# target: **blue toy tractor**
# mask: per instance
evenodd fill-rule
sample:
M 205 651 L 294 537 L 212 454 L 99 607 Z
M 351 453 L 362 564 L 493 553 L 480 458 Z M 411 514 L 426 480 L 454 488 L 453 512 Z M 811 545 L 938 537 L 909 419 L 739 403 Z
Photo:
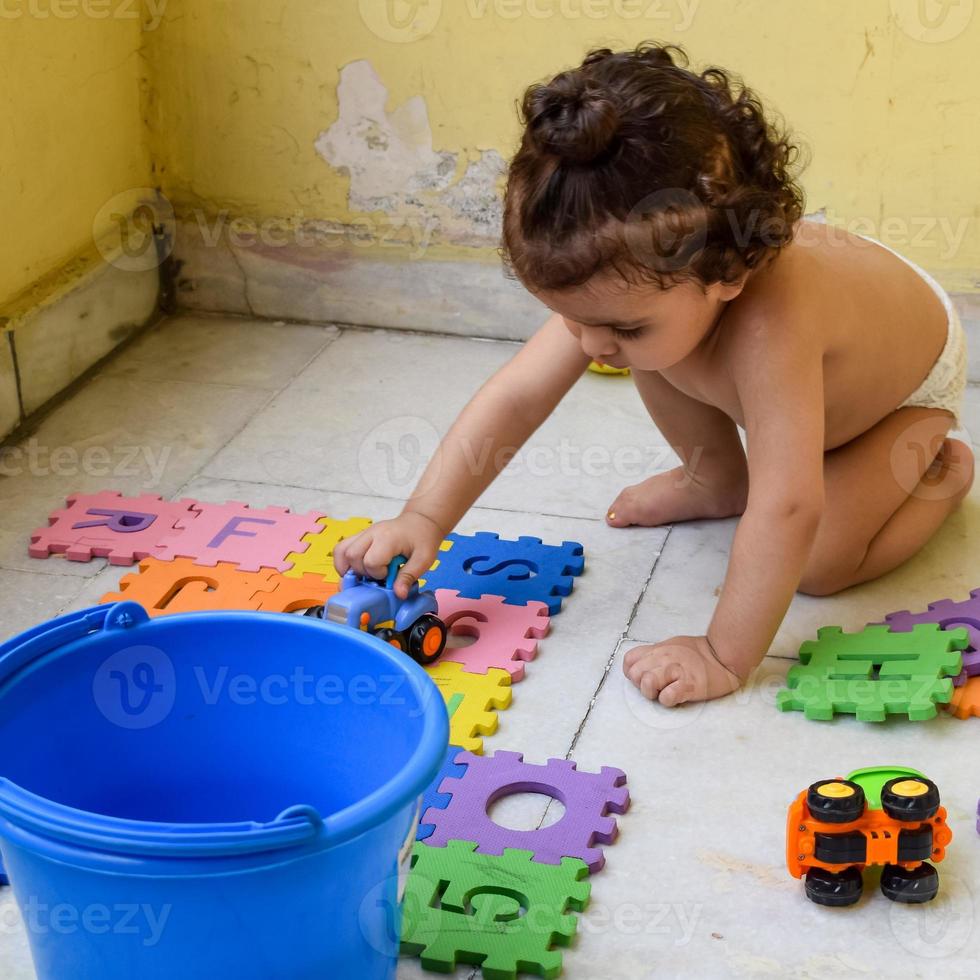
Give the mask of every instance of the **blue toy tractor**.
M 399 570 L 406 561 L 406 557 L 398 555 L 390 562 L 386 579 L 377 580 L 348 571 L 342 578 L 340 591 L 331 598 L 325 607 L 318 607 L 310 613 L 326 620 L 372 633 L 424 665 L 434 663 L 444 651 L 448 633 L 446 625 L 437 615 L 437 604 L 433 591 L 419 591 L 418 583 L 413 584 L 406 599 L 402 600 L 395 594 L 394 585 Z

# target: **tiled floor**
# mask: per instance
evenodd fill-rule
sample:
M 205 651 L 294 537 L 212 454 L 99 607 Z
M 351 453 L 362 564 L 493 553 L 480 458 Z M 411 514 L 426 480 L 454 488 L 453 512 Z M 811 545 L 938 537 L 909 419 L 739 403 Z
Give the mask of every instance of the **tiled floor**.
M 593 879 L 593 903 L 565 960 L 568 978 L 715 976 L 863 977 L 976 976 L 980 970 L 980 844 L 974 827 L 980 772 L 976 759 L 980 721 L 866 726 L 844 720 L 822 725 L 773 709 L 774 695 L 800 641 L 828 622 L 853 629 L 894 609 L 919 608 L 938 596 L 964 597 L 980 580 L 980 488 L 919 557 L 885 579 L 831 599 L 797 599 L 765 663 L 748 689 L 724 701 L 671 711 L 646 703 L 621 675 L 623 652 L 636 643 L 704 629 L 722 578 L 734 522 L 694 523 L 670 529 L 612 531 L 600 518 L 620 486 L 673 463 L 628 380 L 587 375 L 515 463 L 466 518 L 460 528 L 583 542 L 588 566 L 487 748 L 520 750 L 533 760 L 572 755 L 584 770 L 612 764 L 628 771 L 633 801 L 603 872 Z M 0 634 L 9 635 L 60 612 L 91 605 L 119 579 L 121 569 L 27 558 L 26 537 L 70 491 L 106 488 L 320 509 L 337 516 L 393 516 L 417 476 L 422 459 L 475 387 L 516 350 L 510 344 L 387 332 L 183 317 L 161 325 L 48 417 L 17 455 L 4 455 L 0 492 Z M 888 761 L 924 768 L 941 786 L 957 838 L 943 870 L 942 897 L 926 909 L 893 906 L 872 890 L 856 910 L 828 911 L 809 905 L 783 867 L 784 814 L 790 798 L 814 779 Z M 0 976 L 15 980 L 32 977 L 26 942 L 8 891 L 0 894 Z M 980 436 L 980 389 L 971 387 L 966 425 Z M 420 976 L 416 962 L 403 962 L 399 976 Z M 541 798 L 528 798 L 516 808 L 535 813 Z

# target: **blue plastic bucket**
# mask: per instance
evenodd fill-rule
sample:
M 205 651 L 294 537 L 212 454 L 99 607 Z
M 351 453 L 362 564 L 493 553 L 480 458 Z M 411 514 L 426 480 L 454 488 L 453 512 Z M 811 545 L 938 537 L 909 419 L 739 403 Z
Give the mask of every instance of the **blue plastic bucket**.
M 197 613 L 148 619 L 141 606 L 127 602 L 62 617 L 0 646 L 0 847 L 42 980 L 193 978 L 392 978 L 397 960 L 400 897 L 422 792 L 439 769 L 449 737 L 444 702 L 424 671 L 403 654 L 372 637 L 309 618 L 261 613 Z

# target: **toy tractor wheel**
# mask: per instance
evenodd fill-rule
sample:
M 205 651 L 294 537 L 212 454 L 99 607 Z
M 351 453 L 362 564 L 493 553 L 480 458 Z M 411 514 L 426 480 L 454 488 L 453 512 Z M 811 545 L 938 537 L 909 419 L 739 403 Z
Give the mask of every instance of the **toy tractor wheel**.
M 405 653 L 406 649 L 405 638 L 403 634 L 396 630 L 387 627 L 376 631 L 375 636 L 399 650 Z
M 860 870 L 856 868 L 849 868 L 839 873 L 832 872 L 822 868 L 815 867 L 809 869 L 805 877 L 805 890 L 808 898 L 816 904 L 832 907 L 842 907 L 852 905 L 859 901 L 863 890 L 863 880 Z
M 408 646 L 408 652 L 419 664 L 428 665 L 434 663 L 444 651 L 447 640 L 447 630 L 445 625 L 438 617 L 426 613 L 412 627 L 409 633 Z
M 302 616 L 323 619 L 324 615 L 324 605 L 320 605 L 312 606 L 302 611 Z
M 882 788 L 881 797 L 882 808 L 889 817 L 902 822 L 921 822 L 931 819 L 940 807 L 940 795 L 937 786 L 931 781 L 923 777 L 897 777 L 886 782 Z
M 881 879 L 881 890 L 886 897 L 893 901 L 905 904 L 920 904 L 930 901 L 937 896 L 939 885 L 939 877 L 937 869 L 926 861 L 910 870 L 899 865 L 888 864 L 883 869 Z
M 855 782 L 841 779 L 831 779 L 816 782 L 809 787 L 807 794 L 807 807 L 812 817 L 821 822 L 837 824 L 849 823 L 860 819 L 865 809 L 865 796 L 863 788 Z

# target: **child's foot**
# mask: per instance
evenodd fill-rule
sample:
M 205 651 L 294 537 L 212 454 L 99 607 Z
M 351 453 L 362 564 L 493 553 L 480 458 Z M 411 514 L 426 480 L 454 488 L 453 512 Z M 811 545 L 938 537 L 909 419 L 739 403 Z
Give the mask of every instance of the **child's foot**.
M 716 658 L 705 637 L 680 636 L 657 644 L 640 646 L 628 651 L 624 660 L 624 672 L 645 697 L 669 707 L 691 702 L 711 700 L 728 695 L 739 689 L 744 681 Z
M 743 473 L 725 481 L 709 482 L 692 477 L 682 466 L 668 472 L 654 475 L 641 483 L 626 487 L 614 501 L 607 514 L 607 523 L 614 527 L 626 527 L 631 525 L 652 526 L 697 519 L 730 517 L 742 514 L 746 506 L 748 487 L 747 475 Z

